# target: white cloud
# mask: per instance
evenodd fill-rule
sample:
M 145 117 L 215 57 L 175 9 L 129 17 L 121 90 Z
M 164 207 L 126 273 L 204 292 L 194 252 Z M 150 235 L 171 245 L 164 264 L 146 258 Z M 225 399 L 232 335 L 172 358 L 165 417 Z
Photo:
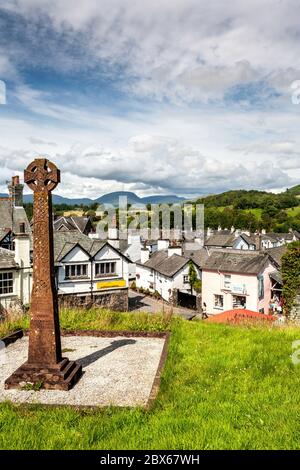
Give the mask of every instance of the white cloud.
M 271 0 L 244 2 L 236 0 L 210 2 L 195 0 L 127 0 L 82 0 L 77 2 L 75 9 L 73 0 L 17 0 L 5 3 L 1 7 L 24 17 L 28 25 L 25 31 L 29 41 L 46 39 L 51 28 L 55 35 L 47 40 L 47 55 L 35 51 L 34 60 L 44 62 L 48 67 L 50 56 L 55 70 L 85 70 L 102 64 L 107 74 L 115 65 L 122 79 L 120 85 L 138 95 L 153 96 L 158 99 L 166 97 L 176 102 L 204 101 L 221 98 L 229 87 L 249 82 L 264 80 L 280 92 L 289 93 L 290 82 L 300 77 L 300 70 L 298 49 L 300 4 L 292 0 L 277 2 Z M 33 58 L 25 53 L 17 56 L 24 61 L 30 62 Z
M 15 90 L 9 90 L 10 95 L 30 117 L 26 120 L 10 116 L 0 118 L 1 133 L 0 168 L 5 177 L 23 169 L 31 158 L 42 153 L 57 162 L 65 173 L 59 192 L 69 196 L 95 196 L 114 189 L 133 189 L 141 194 L 174 192 L 184 194 L 212 192 L 235 187 L 278 189 L 294 183 L 299 175 L 298 153 L 300 146 L 298 135 L 300 107 L 292 105 L 290 83 L 300 77 L 300 69 L 298 48 L 300 3 L 290 0 L 241 2 L 237 0 L 207 2 L 198 0 L 84 0 L 76 2 L 76 9 L 73 0 L 15 0 L 1 2 L 1 8 L 16 15 L 18 28 L 22 31 L 22 39 L 10 37 L 10 45 L 0 50 L 0 79 L 5 73 L 15 80 Z M 70 73 L 75 78 L 114 81 L 115 88 L 121 88 L 129 103 L 137 97 L 148 98 L 137 109 L 118 114 L 118 104 L 104 105 L 98 102 L 93 105 L 74 100 L 71 105 L 51 93 L 51 79 L 47 91 L 25 84 L 20 75 L 25 67 L 32 70 L 46 69 L 58 76 Z M 253 84 L 261 107 L 251 108 L 251 95 L 238 97 L 238 103 L 223 100 L 230 88 Z M 274 101 L 268 88 L 273 88 L 284 95 Z

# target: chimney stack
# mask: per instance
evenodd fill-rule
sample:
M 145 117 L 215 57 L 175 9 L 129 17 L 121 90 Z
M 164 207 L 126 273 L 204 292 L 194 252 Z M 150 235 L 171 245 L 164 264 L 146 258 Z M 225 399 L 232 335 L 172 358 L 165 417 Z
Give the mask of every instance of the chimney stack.
M 168 251 L 168 257 L 170 257 L 174 254 L 176 254 L 180 256 L 182 256 L 182 247 L 180 246 L 169 246 Z
M 141 251 L 141 263 L 144 264 L 148 261 L 150 257 L 150 253 L 148 249 L 146 248 L 142 248 Z
M 23 233 L 19 233 L 15 235 L 14 244 L 15 242 L 15 260 L 19 265 L 21 267 L 26 267 L 26 268 L 30 267 L 30 239 L 28 234 Z
M 22 207 L 23 205 L 23 188 L 24 188 L 23 184 L 20 184 L 19 176 L 13 176 L 11 182 L 8 186 L 9 195 L 12 200 L 15 207 Z

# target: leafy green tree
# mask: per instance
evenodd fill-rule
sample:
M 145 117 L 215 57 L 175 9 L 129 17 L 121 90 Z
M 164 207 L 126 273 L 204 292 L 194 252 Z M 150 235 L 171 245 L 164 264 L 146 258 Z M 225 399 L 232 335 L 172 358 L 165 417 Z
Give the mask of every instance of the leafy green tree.
M 189 272 L 188 274 L 189 278 L 189 282 L 191 286 L 191 294 L 193 294 L 193 290 L 199 293 L 201 290 L 202 285 L 201 284 L 201 280 L 198 278 L 196 270 L 193 262 L 190 259 L 189 264 Z
M 284 307 L 284 311 L 285 315 L 289 315 L 293 307 L 296 296 L 300 291 L 300 242 L 295 242 L 288 245 L 287 251 L 282 257 L 282 269 L 283 289 Z

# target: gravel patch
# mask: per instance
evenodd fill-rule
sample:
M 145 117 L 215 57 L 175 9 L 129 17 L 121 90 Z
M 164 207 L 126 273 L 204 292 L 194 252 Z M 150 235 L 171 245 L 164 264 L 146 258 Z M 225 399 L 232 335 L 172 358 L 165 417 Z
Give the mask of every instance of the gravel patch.
M 42 390 L 38 391 L 10 390 L 4 390 L 4 381 L 20 366 L 26 361 L 28 349 L 28 337 L 24 337 L 0 351 L 0 402 L 7 401 L 18 403 L 36 403 L 52 405 L 91 406 L 145 406 L 148 401 L 165 342 L 165 338 L 137 337 L 125 337 L 119 336 L 111 338 L 88 336 L 64 336 L 62 340 L 63 355 L 82 364 L 84 373 L 82 377 L 71 391 Z

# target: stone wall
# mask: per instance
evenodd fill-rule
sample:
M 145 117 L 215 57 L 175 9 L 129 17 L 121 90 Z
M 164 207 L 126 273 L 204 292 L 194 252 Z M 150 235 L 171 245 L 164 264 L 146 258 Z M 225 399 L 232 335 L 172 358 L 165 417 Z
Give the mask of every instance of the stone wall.
M 116 311 L 128 311 L 128 289 L 121 289 L 119 290 L 107 291 L 100 293 L 94 293 L 92 300 L 90 295 L 83 296 L 69 295 L 59 295 L 59 303 L 60 307 L 79 307 L 90 308 L 93 306 L 97 306 L 110 309 Z
M 196 301 L 196 310 L 200 313 L 202 313 L 202 296 L 201 294 L 197 294 Z
M 179 293 L 178 289 L 173 289 L 172 294 L 170 298 L 170 303 L 174 306 L 176 307 L 178 304 L 178 293 Z
M 94 304 L 98 306 L 105 307 L 117 311 L 128 311 L 128 289 L 122 289 L 117 291 L 112 291 L 102 294 L 98 294 L 94 296 Z
M 296 320 L 300 320 L 300 295 L 299 293 L 296 297 L 294 304 L 294 305 L 289 316 L 292 319 Z

